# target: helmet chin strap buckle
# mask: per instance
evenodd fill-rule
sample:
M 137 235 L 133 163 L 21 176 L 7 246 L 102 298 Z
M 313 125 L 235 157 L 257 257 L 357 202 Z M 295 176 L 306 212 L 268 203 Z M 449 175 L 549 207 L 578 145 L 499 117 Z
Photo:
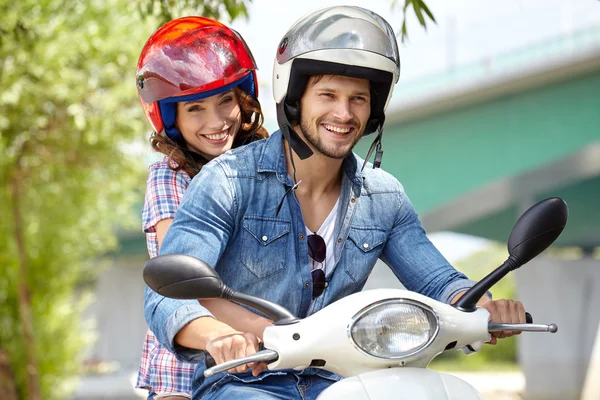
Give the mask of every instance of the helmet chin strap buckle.
M 375 150 L 375 156 L 373 164 L 373 169 L 380 168 L 382 160 L 383 155 L 382 144 L 381 144 L 383 129 L 383 123 L 381 123 L 377 129 L 378 133 L 375 139 L 371 145 L 367 154 L 364 160 L 362 168 L 361 167 L 361 172 L 363 171 L 374 150 Z
M 376 152 L 373 167 L 375 169 L 380 167 L 382 161 L 383 153 L 381 141 L 381 137 L 379 139 L 376 146 Z

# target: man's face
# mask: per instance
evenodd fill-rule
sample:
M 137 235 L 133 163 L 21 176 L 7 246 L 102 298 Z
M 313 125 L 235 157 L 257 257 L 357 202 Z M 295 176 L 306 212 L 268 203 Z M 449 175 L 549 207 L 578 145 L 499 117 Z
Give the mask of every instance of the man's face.
M 351 152 L 354 146 L 362 136 L 371 111 L 370 84 L 368 80 L 334 75 L 326 75 L 321 77 L 311 77 L 300 101 L 300 130 L 307 142 L 318 152 L 330 158 L 343 159 Z

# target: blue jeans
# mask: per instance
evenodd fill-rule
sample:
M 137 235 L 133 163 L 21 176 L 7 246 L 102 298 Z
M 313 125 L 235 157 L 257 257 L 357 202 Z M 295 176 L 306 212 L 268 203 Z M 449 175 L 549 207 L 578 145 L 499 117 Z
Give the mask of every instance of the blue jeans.
M 314 400 L 324 390 L 335 382 L 335 380 L 324 378 L 318 375 L 308 375 L 285 371 L 277 372 L 272 371 L 254 378 L 250 372 L 239 374 L 228 374 L 215 376 L 207 379 L 202 377 L 194 380 L 193 391 L 193 400 L 219 400 L 232 399 L 255 400 Z M 199 386 L 195 386 L 200 382 Z

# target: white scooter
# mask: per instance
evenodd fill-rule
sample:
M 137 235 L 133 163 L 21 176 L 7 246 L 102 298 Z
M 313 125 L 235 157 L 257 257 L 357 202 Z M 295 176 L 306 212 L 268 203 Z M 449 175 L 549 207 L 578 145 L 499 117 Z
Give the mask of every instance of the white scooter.
M 509 256 L 506 262 L 473 287 L 453 307 L 410 291 L 394 289 L 381 289 L 359 292 L 344 298 L 303 319 L 299 319 L 281 306 L 262 299 L 235 292 L 226 286 L 210 266 L 192 257 L 184 255 L 163 255 L 148 261 L 144 269 L 144 278 L 149 287 L 164 296 L 182 299 L 222 298 L 249 306 L 266 314 L 275 322 L 266 328 L 263 337 L 264 349 L 253 355 L 214 366 L 205 370 L 205 377 L 251 362 L 267 362 L 269 370 L 284 369 L 324 368 L 345 378 L 321 392 L 317 400 L 351 400 L 394 399 L 427 400 L 468 400 L 483 399 L 477 390 L 462 380 L 449 374 L 425 369 L 432 359 L 446 350 L 462 349 L 467 353 L 478 351 L 494 331 L 513 330 L 543 332 L 557 332 L 557 325 L 511 324 L 489 323 L 489 312 L 474 305 L 487 290 L 509 272 L 526 263 L 543 251 L 559 236 L 566 224 L 568 212 L 566 204 L 561 198 L 549 198 L 535 205 L 522 215 L 513 229 L 508 242 Z

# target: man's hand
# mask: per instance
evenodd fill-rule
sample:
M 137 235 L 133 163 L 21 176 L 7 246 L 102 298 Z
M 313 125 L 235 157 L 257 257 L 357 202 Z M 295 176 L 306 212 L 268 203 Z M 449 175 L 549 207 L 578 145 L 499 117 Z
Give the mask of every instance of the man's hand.
M 182 328 L 177 334 L 174 339 L 175 344 L 192 349 L 206 350 L 214 359 L 216 364 L 251 355 L 257 352 L 259 348 L 259 339 L 252 333 L 239 331 L 226 324 L 211 317 L 205 316 L 193 320 Z M 232 369 L 228 372 L 244 372 L 251 368 L 255 377 L 266 369 L 267 365 L 264 363 L 252 363 Z
M 253 333 L 233 332 L 232 333 L 217 337 L 207 342 L 206 347 L 206 351 L 214 358 L 217 365 L 225 362 L 255 354 L 259 348 L 259 340 Z M 251 368 L 253 376 L 257 376 L 268 367 L 263 361 L 262 363 L 254 363 L 243 365 L 228 371 L 232 373 L 237 372 L 239 373 L 244 372 Z
M 521 302 L 509 300 L 491 300 L 479 305 L 489 311 L 490 315 L 490 322 L 501 323 L 526 323 L 525 311 Z M 491 332 L 492 338 L 489 343 L 493 345 L 497 343 L 497 339 L 509 337 L 520 334 L 522 331 L 502 331 L 498 332 Z

